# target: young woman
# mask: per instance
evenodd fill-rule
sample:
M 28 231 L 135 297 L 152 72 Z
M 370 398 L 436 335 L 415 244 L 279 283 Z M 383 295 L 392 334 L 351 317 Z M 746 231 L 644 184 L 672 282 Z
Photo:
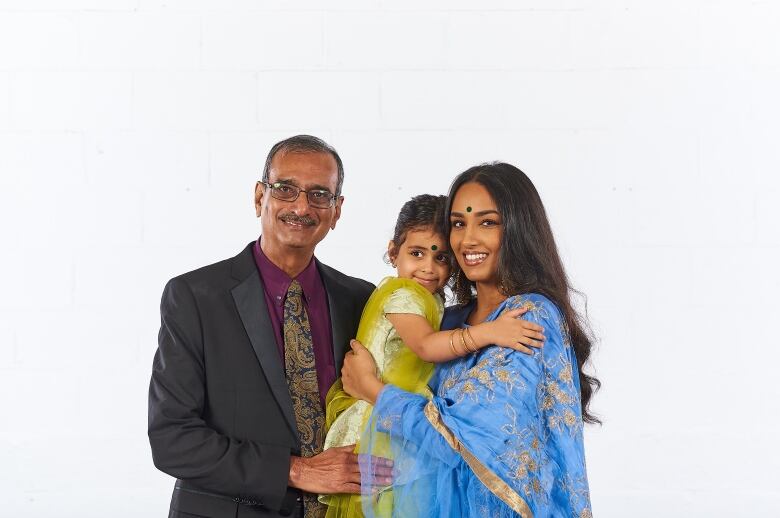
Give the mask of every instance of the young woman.
M 463 353 L 463 343 L 450 341 L 451 333 L 438 332 L 443 314 L 442 290 L 451 278 L 451 258 L 445 235 L 446 196 L 418 195 L 404 204 L 398 216 L 393 237 L 388 246 L 388 256 L 398 276 L 385 278 L 370 297 L 363 312 L 357 336 L 372 355 L 381 379 L 402 389 L 430 399 L 432 395 L 427 385 L 433 370 L 433 363 L 451 360 Z M 357 444 L 356 451 L 362 449 L 359 439 L 371 413 L 371 406 L 364 401 L 358 401 L 343 391 L 341 383 L 337 382 L 327 394 L 325 448 Z M 502 318 L 474 326 L 467 345 L 475 351 L 491 344 L 496 344 L 531 354 L 525 344 L 536 347 L 542 343 L 541 326 L 517 318 L 524 310 L 508 311 Z M 327 518 L 341 517 L 356 518 L 362 516 L 361 495 L 340 494 L 320 496 L 320 501 L 328 504 Z M 390 456 L 386 442 L 374 442 L 372 454 L 378 456 Z M 381 498 L 381 505 L 388 515 L 393 504 L 386 491 Z
M 375 404 L 368 435 L 362 439 L 362 446 L 369 453 L 374 442 L 389 440 L 395 464 L 392 516 L 406 517 L 479 516 L 503 517 L 558 516 L 591 517 L 582 432 L 583 423 L 597 420 L 587 409 L 598 380 L 582 372 L 592 344 L 570 301 L 568 281 L 539 195 L 526 175 L 510 164 L 496 163 L 473 167 L 457 177 L 450 190 L 448 211 L 450 248 L 457 261 L 456 290 L 460 304 L 445 315 L 443 325 L 457 342 L 477 324 L 493 321 L 512 309 L 527 308 L 524 318 L 544 327 L 545 346 L 529 355 L 498 347 L 487 347 L 438 366 L 429 384 L 435 396 L 430 400 L 379 380 L 371 357 L 359 343 L 353 342 L 353 354 L 348 354 L 342 373 L 344 389 L 355 397 Z M 367 484 L 373 479 L 371 462 L 363 466 L 364 491 L 378 491 Z M 363 510 L 367 516 L 382 515 L 385 511 L 366 498 Z

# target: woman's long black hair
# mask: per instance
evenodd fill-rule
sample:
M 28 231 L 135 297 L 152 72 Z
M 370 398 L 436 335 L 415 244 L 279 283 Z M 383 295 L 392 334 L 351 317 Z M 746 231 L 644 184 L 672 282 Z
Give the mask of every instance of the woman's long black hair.
M 448 222 L 454 196 L 462 185 L 469 182 L 476 182 L 486 188 L 495 202 L 503 221 L 503 232 L 498 261 L 498 283 L 500 291 L 507 296 L 529 293 L 542 294 L 555 303 L 562 313 L 577 360 L 581 392 L 582 417 L 585 422 L 592 423 L 601 422 L 587 410 L 592 396 L 601 385 L 598 379 L 585 373 L 583 367 L 590 357 L 593 343 L 586 321 L 573 309 L 570 298 L 571 288 L 557 248 L 541 198 L 529 178 L 520 170 L 511 164 L 496 162 L 472 167 L 459 175 L 453 182 L 449 191 L 446 216 Z M 464 304 L 472 301 L 474 284 L 468 279 L 454 260 L 455 292 L 458 303 Z

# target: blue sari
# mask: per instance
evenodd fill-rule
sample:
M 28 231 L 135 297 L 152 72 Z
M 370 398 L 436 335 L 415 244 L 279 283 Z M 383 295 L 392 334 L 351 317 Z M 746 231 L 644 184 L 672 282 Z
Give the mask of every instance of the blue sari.
M 508 297 L 486 320 L 494 320 L 505 310 L 522 307 L 530 309 L 522 318 L 543 326 L 546 339 L 544 347 L 529 355 L 494 346 L 438 366 L 430 384 L 434 397 L 430 400 L 388 384 L 381 393 L 361 442 L 364 453 L 372 452 L 372 443 L 390 438 L 390 453 L 395 462 L 394 485 L 362 499 L 365 516 L 424 517 L 592 517 L 585 464 L 579 383 L 576 360 L 561 313 L 549 299 L 537 294 Z M 449 310 L 441 329 L 463 327 L 471 307 Z M 370 462 L 362 462 L 363 487 L 368 489 L 372 474 Z

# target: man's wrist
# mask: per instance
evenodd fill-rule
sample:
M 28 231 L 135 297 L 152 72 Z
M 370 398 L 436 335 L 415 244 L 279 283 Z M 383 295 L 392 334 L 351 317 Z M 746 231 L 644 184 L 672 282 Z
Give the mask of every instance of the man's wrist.
M 288 486 L 298 488 L 302 477 L 302 473 L 304 460 L 303 458 L 295 456 L 291 456 L 290 461 L 290 467 L 288 479 Z

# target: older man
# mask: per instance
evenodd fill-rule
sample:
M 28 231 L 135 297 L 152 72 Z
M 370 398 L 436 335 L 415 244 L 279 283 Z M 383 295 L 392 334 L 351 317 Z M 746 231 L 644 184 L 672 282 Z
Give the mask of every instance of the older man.
M 159 346 L 154 359 L 149 398 L 149 435 L 155 466 L 177 478 L 168 517 L 324 516 L 324 509 L 316 500 L 317 493 L 360 492 L 360 476 L 356 457 L 349 447 L 322 451 L 325 395 L 339 371 L 349 339 L 355 335 L 363 307 L 373 288 L 368 282 L 345 275 L 319 262 L 314 256 L 315 246 L 335 227 L 341 214 L 343 173 L 342 161 L 334 149 L 316 137 L 299 135 L 277 143 L 268 154 L 262 179 L 255 187 L 255 210 L 261 219 L 262 235 L 234 257 L 169 280 L 162 297 Z

